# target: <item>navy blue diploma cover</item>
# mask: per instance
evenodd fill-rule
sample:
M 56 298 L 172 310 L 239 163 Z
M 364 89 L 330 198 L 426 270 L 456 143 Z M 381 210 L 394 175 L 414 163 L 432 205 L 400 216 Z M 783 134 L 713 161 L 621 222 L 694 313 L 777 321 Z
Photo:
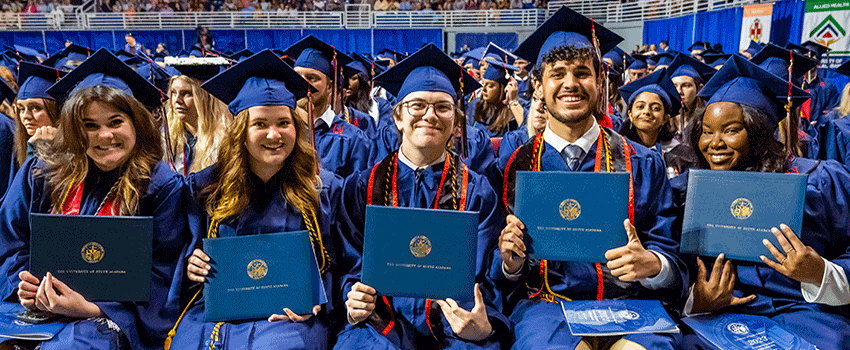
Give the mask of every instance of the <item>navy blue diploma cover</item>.
M 532 259 L 545 259 L 559 261 L 606 262 L 604 254 L 608 250 L 626 245 L 628 238 L 622 222 L 628 218 L 628 191 L 629 173 L 553 172 L 540 172 L 518 171 L 515 189 L 516 196 L 515 203 L 515 214 L 527 227 L 526 249 Z
M 283 308 L 288 308 L 297 314 L 310 314 L 314 305 L 325 304 L 326 297 L 310 240 L 308 231 L 289 232 L 203 239 L 203 250 L 210 258 L 210 273 L 207 277 L 204 290 L 205 310 L 205 322 L 257 319 L 266 318 L 274 314 L 285 314 Z
M 364 248 L 362 270 L 362 283 L 371 286 L 382 295 L 440 299 L 452 298 L 456 300 L 474 301 L 473 291 L 478 234 L 478 212 L 390 207 L 369 205 L 366 210 Z
M 601 301 L 562 301 L 561 305 L 569 326 L 571 334 L 577 336 L 609 336 L 644 333 L 679 333 L 679 328 L 669 315 L 658 300 L 605 300 Z
M 700 337 L 720 349 L 729 350 L 743 350 L 747 349 L 760 350 L 816 350 L 815 346 L 796 335 L 787 331 L 779 326 L 776 322 L 766 317 L 753 315 L 737 314 L 720 314 L 682 318 L 682 321 L 692 328 Z
M 692 169 L 689 174 L 687 194 L 682 231 L 682 239 L 680 251 L 684 253 L 715 257 L 724 252 L 727 258 L 761 263 L 760 255 L 771 256 L 762 243 L 762 239 L 769 239 L 776 247 L 781 248 L 770 229 L 784 223 L 790 227 L 798 236 L 801 232 L 807 180 L 807 175 L 733 171 L 717 171 Z
M 150 290 L 152 255 L 152 217 L 91 216 L 77 215 L 61 215 L 32 213 L 30 219 L 31 223 L 30 244 L 30 271 L 41 280 L 48 272 L 90 301 L 131 301 L 144 302 L 149 300 Z

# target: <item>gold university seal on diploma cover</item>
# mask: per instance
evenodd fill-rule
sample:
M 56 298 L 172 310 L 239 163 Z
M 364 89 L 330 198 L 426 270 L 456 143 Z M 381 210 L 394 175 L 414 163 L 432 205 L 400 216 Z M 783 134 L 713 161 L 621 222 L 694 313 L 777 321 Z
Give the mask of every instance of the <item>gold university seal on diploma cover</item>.
M 571 221 L 576 219 L 580 216 L 581 212 L 581 207 L 578 201 L 571 199 L 567 199 L 560 203 L 559 210 L 560 215 L 567 221 Z
M 255 259 L 250 262 L 247 267 L 247 273 L 250 278 L 257 280 L 264 278 L 267 274 L 268 270 L 268 266 L 264 261 L 259 259 Z
M 418 235 L 413 238 L 410 243 L 410 250 L 413 255 L 418 258 L 422 258 L 426 256 L 431 252 L 432 246 L 430 240 L 426 236 L 422 235 Z
M 738 198 L 732 202 L 730 209 L 733 216 L 740 220 L 744 220 L 750 217 L 753 213 L 754 209 L 752 203 L 748 199 L 744 198 Z
M 105 253 L 105 250 L 102 245 L 96 242 L 89 242 L 84 245 L 81 250 L 81 254 L 84 261 L 91 264 L 94 264 L 102 260 Z

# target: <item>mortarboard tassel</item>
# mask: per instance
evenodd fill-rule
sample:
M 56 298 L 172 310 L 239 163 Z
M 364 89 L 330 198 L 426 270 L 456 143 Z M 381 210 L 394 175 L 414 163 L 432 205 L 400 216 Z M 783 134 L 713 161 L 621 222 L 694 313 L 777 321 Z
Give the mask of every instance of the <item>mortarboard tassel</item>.
M 312 99 L 312 93 L 310 89 L 307 89 L 307 93 L 308 103 L 307 107 L 308 109 L 308 122 L 310 133 L 311 143 L 316 151 L 318 152 L 315 138 L 314 125 L 314 107 Z M 317 160 L 317 166 L 316 170 L 317 176 L 320 172 L 320 166 Z M 319 156 L 317 152 L 317 157 Z
M 459 80 L 459 91 L 457 95 L 458 97 L 458 107 L 461 111 L 461 117 L 462 121 L 460 129 L 460 154 L 462 159 L 466 159 L 468 156 L 467 142 L 466 141 L 468 136 L 467 133 L 467 117 L 465 113 L 466 105 L 463 92 L 464 88 L 463 79 L 465 74 L 468 74 L 465 69 L 461 66 L 459 66 L 461 72 Z

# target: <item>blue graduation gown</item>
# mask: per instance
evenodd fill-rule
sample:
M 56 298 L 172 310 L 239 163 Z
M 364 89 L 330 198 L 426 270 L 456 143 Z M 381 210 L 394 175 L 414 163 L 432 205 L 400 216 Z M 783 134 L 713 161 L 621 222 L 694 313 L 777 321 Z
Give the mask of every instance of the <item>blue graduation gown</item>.
M 488 126 L 477 122 L 475 118 L 475 110 L 477 102 L 481 99 L 474 97 L 466 105 L 466 109 L 465 109 L 467 124 L 482 130 L 488 138 L 501 137 L 508 132 L 519 129 L 518 123 L 514 119 L 508 123 L 506 132 L 493 132 L 489 130 Z M 524 111 L 523 110 L 523 115 L 527 117 L 528 107 L 522 103 Z
M 804 129 L 811 137 L 818 137 L 814 132 L 821 129 L 826 124 L 827 120 L 825 114 L 836 107 L 840 101 L 841 95 L 837 88 L 832 84 L 822 79 L 819 79 L 806 89 L 813 97 L 803 105 L 804 115 L 807 108 L 810 114 L 808 119 L 814 131 L 810 128 Z
M 502 179 L 495 156 L 491 141 L 481 129 L 472 127 L 467 125 L 467 147 L 468 156 L 462 160 L 470 169 L 479 174 L 485 175 L 493 188 L 500 188 Z M 375 139 L 374 152 L 371 163 L 375 164 L 379 162 L 392 152 L 399 149 L 400 145 L 398 128 L 394 124 L 383 127 L 379 131 L 379 137 Z
M 499 158 L 498 156 L 499 169 L 503 172 L 506 167 L 509 160 L 515 151 L 529 139 L 528 132 L 525 127 L 520 127 L 519 129 L 506 133 L 502 138 L 499 148 Z
M 15 122 L 10 118 L 1 113 L 0 114 L 0 147 L 3 151 L 0 154 L 0 198 L 2 198 L 13 179 L 15 174 L 15 155 L 14 138 Z
M 152 171 L 150 182 L 139 204 L 139 216 L 152 216 L 154 220 L 152 273 L 150 301 L 137 303 L 125 302 L 95 302 L 109 319 L 120 327 L 120 333 L 107 325 L 102 318 L 72 321 L 53 339 L 42 344 L 42 349 L 61 349 L 87 347 L 100 349 L 116 348 L 118 342 L 127 342 L 132 349 L 153 349 L 161 347 L 166 336 L 179 314 L 179 294 L 181 279 L 175 277 L 175 270 L 183 247 L 190 239 L 182 204 L 184 188 L 182 178 L 173 172 L 165 162 L 159 162 Z M 49 185 L 44 177 L 32 175 L 34 171 L 43 167 L 43 163 L 34 158 L 27 161 L 18 172 L 0 209 L 0 248 L 1 270 L 5 281 L 0 286 L 0 294 L 4 301 L 18 302 L 16 291 L 19 281 L 18 272 L 29 269 L 29 213 L 49 213 L 52 207 Z M 119 171 L 103 172 L 90 162 L 83 192 L 80 211 L 80 215 L 95 215 L 100 204 L 120 175 Z
M 666 257 L 669 262 L 675 282 L 670 287 L 650 290 L 635 282 L 629 288 L 633 296 L 616 296 L 640 299 L 658 299 L 668 306 L 683 299 L 687 291 L 688 271 L 678 253 L 680 233 L 673 223 L 678 213 L 674 204 L 670 185 L 667 179 L 665 163 L 660 154 L 634 142 L 627 141 L 634 151 L 631 156 L 634 186 L 635 224 L 640 239 L 645 248 L 650 249 Z M 531 287 L 526 285 L 522 277 L 517 281 L 508 281 L 503 272 L 501 255 L 497 249 L 488 275 L 506 298 L 505 313 L 511 313 L 511 320 L 515 325 L 516 349 L 542 349 L 557 346 L 572 349 L 581 341 L 581 337 L 571 336 L 562 311 L 557 306 L 546 301 L 527 298 L 537 291 L 537 286 Z M 595 300 L 598 288 L 597 273 L 593 263 L 548 261 L 548 281 L 553 292 L 577 300 Z M 673 335 L 645 334 L 624 337 L 652 349 L 663 348 L 671 349 L 678 340 Z M 541 171 L 570 171 L 560 154 L 545 141 L 541 162 Z M 597 150 L 595 142 L 579 166 L 579 171 L 593 172 Z M 527 262 L 520 271 L 522 275 L 537 274 L 537 270 L 531 271 Z M 603 263 L 602 268 L 607 269 Z
M 342 192 L 342 179 L 324 169 L 320 174 L 322 185 L 320 196 L 321 213 L 316 213 L 319 219 L 323 245 L 327 250 L 331 260 L 329 269 L 322 275 L 325 291 L 331 303 L 325 305 L 325 311 L 305 322 L 250 320 L 226 323 L 221 326 L 218 339 L 212 346 L 216 349 L 264 349 L 272 347 L 290 349 L 327 349 L 329 341 L 329 315 L 335 311 L 333 301 L 340 301 L 338 277 L 344 272 L 338 264 L 339 229 L 335 219 Z M 288 205 L 280 190 L 281 182 L 285 180 L 283 173 L 276 174 L 265 184 L 257 176 L 250 172 L 246 175 L 249 186 L 253 189 L 248 207 L 238 216 L 226 220 L 218 226 L 219 237 L 225 237 L 305 230 L 304 220 L 300 212 Z M 191 174 L 188 179 L 190 195 L 189 212 L 189 224 L 193 234 L 193 242 L 185 252 L 184 260 L 188 258 L 194 249 L 202 247 L 202 239 L 206 237 L 210 223 L 201 194 L 204 188 L 215 182 L 218 176 L 218 165 L 213 165 L 197 173 Z M 172 349 L 211 349 L 210 337 L 216 322 L 204 322 L 204 299 L 199 296 L 181 321 L 172 342 Z M 185 266 L 180 272 L 185 274 Z
M 725 308 L 722 312 L 762 315 L 774 319 L 785 329 L 800 336 L 822 349 L 850 349 L 850 334 L 845 330 L 850 329 L 850 305 L 838 307 L 806 302 L 802 295 L 800 283 L 789 278 L 763 264 L 749 264 L 736 261 L 737 277 L 734 294 L 738 297 L 756 294 L 756 299 L 742 306 Z M 815 250 L 824 258 L 840 266 L 846 275 L 850 277 L 850 223 L 847 219 L 847 204 L 850 199 L 850 172 L 835 160 L 817 161 L 795 157 L 791 164 L 792 170 L 802 174 L 808 173 L 802 231 L 797 233 L 801 241 Z M 687 173 L 683 173 L 675 183 L 676 191 L 685 193 L 687 189 Z M 701 343 L 691 337 L 686 337 L 689 345 Z M 770 257 L 769 251 L 763 247 L 753 247 L 763 251 L 766 256 Z M 710 271 L 713 261 L 703 259 Z
M 377 134 L 377 126 L 375 120 L 368 114 L 347 106 L 347 107 L 336 116 L 345 121 L 346 119 L 346 112 L 351 120 L 356 120 L 357 124 L 356 126 L 363 131 L 364 131 L 369 139 L 373 139 Z
M 846 165 L 850 164 L 850 119 L 845 116 L 834 117 L 839 113 L 835 110 L 833 110 L 823 130 L 824 134 L 821 146 L 820 159 L 834 159 Z
M 330 126 L 323 122 L 318 122 L 314 129 L 316 147 L 322 168 L 337 174 L 344 178 L 356 171 L 363 171 L 369 166 L 371 143 L 365 132 L 346 122 L 338 116 L 335 116 Z
M 476 255 L 476 279 L 484 296 L 489 320 L 496 333 L 481 343 L 462 340 L 456 336 L 438 306 L 434 303 L 431 313 L 438 313 L 442 319 L 442 329 L 435 331 L 448 342 L 448 348 L 461 349 L 499 349 L 509 341 L 508 320 L 495 308 L 493 286 L 487 282 L 485 276 L 488 267 L 505 218 L 498 205 L 496 193 L 484 177 L 470 170 L 468 174 L 467 204 L 465 210 L 479 212 L 478 241 Z M 426 299 L 394 297 L 392 301 L 396 325 L 386 338 L 365 322 L 357 325 L 347 325 L 339 335 L 335 349 L 430 349 L 426 342 L 434 341 L 435 337 L 426 321 Z M 349 258 L 359 261 L 343 282 L 343 299 L 353 285 L 360 280 L 360 259 L 363 247 L 363 230 L 370 171 L 356 173 L 346 179 L 344 201 L 351 229 L 348 236 Z M 402 163 L 398 167 L 398 195 L 400 207 L 418 207 L 410 202 L 414 191 L 419 191 L 427 201 L 427 208 L 433 208 L 443 169 L 443 162 L 424 170 L 421 183 L 417 186 L 414 171 Z M 458 302 L 465 310 L 471 310 L 475 302 Z
M 526 100 L 530 100 L 532 94 L 531 87 L 531 77 L 529 76 L 524 80 L 517 80 L 517 87 L 518 97 Z
M 378 105 L 379 117 L 378 121 L 377 126 L 378 131 L 386 125 L 394 125 L 394 122 L 392 114 L 393 106 L 388 100 L 381 97 L 376 97 L 374 99 Z

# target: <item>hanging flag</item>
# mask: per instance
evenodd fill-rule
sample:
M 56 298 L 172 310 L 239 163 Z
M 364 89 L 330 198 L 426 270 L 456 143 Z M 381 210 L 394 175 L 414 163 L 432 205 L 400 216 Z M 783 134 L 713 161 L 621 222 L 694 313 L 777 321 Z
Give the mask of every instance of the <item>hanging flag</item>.
M 749 43 L 752 41 L 763 43 L 770 41 L 770 34 L 772 18 L 773 2 L 766 4 L 760 4 L 744 6 L 739 50 L 745 50 L 749 47 Z
M 830 62 L 821 61 L 821 65 L 826 64 L 833 67 L 843 62 L 845 56 L 850 56 L 850 39 L 847 31 L 850 30 L 850 2 L 843 0 L 807 0 L 801 42 L 810 40 L 821 44 L 831 49 L 830 54 Z

